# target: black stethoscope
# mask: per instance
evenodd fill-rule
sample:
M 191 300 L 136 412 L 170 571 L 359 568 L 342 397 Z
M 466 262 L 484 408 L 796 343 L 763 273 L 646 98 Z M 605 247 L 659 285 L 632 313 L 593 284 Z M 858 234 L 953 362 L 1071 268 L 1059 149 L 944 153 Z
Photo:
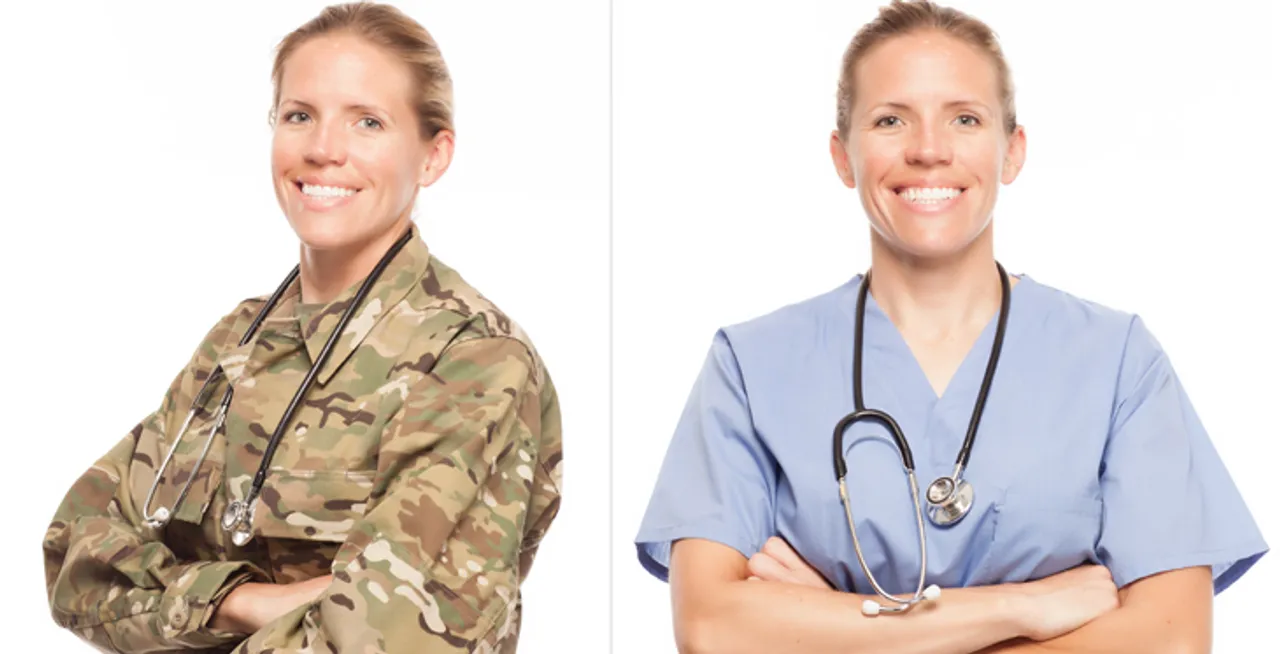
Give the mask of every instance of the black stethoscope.
M 935 585 L 924 587 L 927 568 L 926 537 L 915 472 L 912 452 L 898 424 L 887 412 L 866 408 L 863 401 L 861 377 L 864 314 L 871 273 L 864 276 L 859 289 L 855 317 L 853 368 L 854 412 L 841 419 L 835 427 L 833 438 L 833 453 L 835 474 L 858 561 L 865 575 L 878 595 L 892 603 L 889 607 L 870 599 L 863 602 L 863 613 L 870 616 L 884 612 L 893 613 L 904 612 L 921 601 L 936 599 L 942 591 Z M 844 435 L 849 427 L 862 420 L 869 420 L 881 423 L 889 429 L 899 451 L 908 480 L 917 520 L 921 561 L 919 583 L 912 597 L 899 597 L 888 593 L 878 584 L 865 560 L 856 533 L 845 479 L 847 470 L 843 454 Z M 958 455 L 952 476 L 940 477 L 931 483 L 926 492 L 929 520 L 941 528 L 956 524 L 966 516 L 973 505 L 974 493 L 971 484 L 962 478 L 984 408 L 1002 347 L 1010 304 L 1010 283 L 1004 268 L 996 261 L 1002 288 L 1001 305 L 997 328 L 982 384 L 974 407 L 966 436 Z
M 254 503 L 262 489 L 275 452 L 293 415 L 335 346 L 353 315 L 390 262 L 410 239 L 413 233 L 411 226 L 389 249 L 366 278 L 345 310 L 281 418 L 265 449 L 248 495 L 242 500 L 235 500 L 228 505 L 221 518 L 221 529 L 232 533 L 232 542 L 237 546 L 243 546 L 251 540 L 254 515 Z M 233 392 L 229 383 L 216 410 L 212 425 L 200 455 L 172 507 L 158 507 L 152 514 L 149 509 L 162 478 L 190 424 L 216 381 L 225 375 L 219 364 L 210 374 L 193 400 L 192 405 L 154 479 L 142 509 L 142 515 L 147 527 L 160 528 L 166 525 L 182 504 L 210 449 L 215 436 L 224 423 Z M 285 291 L 298 276 L 300 268 L 296 265 L 261 309 L 240 341 L 239 346 L 245 346 Z

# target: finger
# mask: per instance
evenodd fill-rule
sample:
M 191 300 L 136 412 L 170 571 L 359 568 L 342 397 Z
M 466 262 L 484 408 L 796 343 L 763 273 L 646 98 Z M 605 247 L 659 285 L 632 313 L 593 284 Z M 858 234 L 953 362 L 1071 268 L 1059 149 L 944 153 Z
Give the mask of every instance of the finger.
M 822 589 L 830 589 L 831 585 L 828 582 L 822 575 L 811 569 L 800 571 L 796 571 L 792 573 L 799 583 Z
M 782 539 L 776 536 L 768 539 L 762 549 L 762 551 L 789 569 L 795 571 L 810 569 L 806 562 Z
M 795 582 L 820 588 L 831 588 L 827 580 L 805 561 L 782 539 L 778 537 L 773 537 L 766 541 L 763 551 L 788 569 L 791 573 L 791 577 Z
M 764 580 L 788 583 L 795 583 L 791 573 L 787 568 L 764 552 L 758 552 L 748 560 L 748 569 L 751 574 Z

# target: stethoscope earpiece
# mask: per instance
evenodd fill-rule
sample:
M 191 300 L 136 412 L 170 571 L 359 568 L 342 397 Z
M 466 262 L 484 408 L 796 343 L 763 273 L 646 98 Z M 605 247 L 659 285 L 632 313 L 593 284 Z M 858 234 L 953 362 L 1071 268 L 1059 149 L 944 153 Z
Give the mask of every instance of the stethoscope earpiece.
M 146 526 L 152 529 L 159 529 L 165 526 L 169 521 L 171 516 L 168 508 L 164 507 L 159 507 L 151 518 L 144 520 Z
M 870 618 L 883 613 L 894 613 L 903 612 L 922 601 L 932 601 L 938 599 L 942 593 L 940 587 L 935 584 L 927 587 L 916 597 L 896 605 L 886 606 L 872 599 L 865 600 L 862 604 L 862 613 Z

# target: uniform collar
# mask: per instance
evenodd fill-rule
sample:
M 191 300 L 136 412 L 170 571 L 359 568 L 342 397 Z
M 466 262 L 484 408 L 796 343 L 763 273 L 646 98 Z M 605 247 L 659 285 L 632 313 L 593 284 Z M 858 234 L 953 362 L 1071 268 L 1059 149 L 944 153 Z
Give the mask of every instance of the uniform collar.
M 428 271 L 430 259 L 429 251 L 416 226 L 411 223 L 411 238 L 389 263 L 349 322 L 316 378 L 318 384 L 325 385 L 387 313 L 411 291 Z M 316 361 L 335 327 L 364 281 L 362 278 L 332 301 L 325 304 L 304 304 L 299 301 L 294 305 L 300 333 L 311 361 Z

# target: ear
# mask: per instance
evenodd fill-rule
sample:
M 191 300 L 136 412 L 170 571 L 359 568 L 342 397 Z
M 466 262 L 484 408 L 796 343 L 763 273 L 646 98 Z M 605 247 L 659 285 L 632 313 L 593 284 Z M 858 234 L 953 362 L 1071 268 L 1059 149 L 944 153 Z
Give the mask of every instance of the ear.
M 447 130 L 442 130 L 435 135 L 426 147 L 428 151 L 418 181 L 418 185 L 425 188 L 437 181 L 449 167 L 452 159 L 454 148 L 454 134 Z
M 1003 184 L 1010 184 L 1016 179 L 1024 165 L 1026 157 L 1026 136 L 1024 128 L 1019 124 L 1011 137 L 1010 135 L 1002 169 L 1001 179 Z
M 840 178 L 848 188 L 855 188 L 855 179 L 849 163 L 849 159 L 845 145 L 837 129 L 832 131 L 830 138 L 829 148 L 833 163 Z

